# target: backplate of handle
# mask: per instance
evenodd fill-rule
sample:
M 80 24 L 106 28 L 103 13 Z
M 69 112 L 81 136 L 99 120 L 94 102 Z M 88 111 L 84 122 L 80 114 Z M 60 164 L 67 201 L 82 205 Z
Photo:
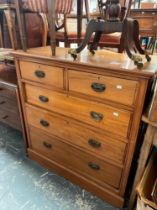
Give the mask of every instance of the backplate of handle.
M 41 95 L 40 94 L 39 99 L 40 101 L 45 103 L 49 101 L 48 97 Z
M 95 92 L 104 92 L 106 88 L 106 85 L 105 84 L 97 83 L 93 83 L 92 82 L 91 87 Z
M 44 71 L 40 70 L 37 70 L 33 73 L 35 73 L 36 77 L 40 78 L 44 78 L 46 75 Z
M 90 114 L 91 118 L 95 120 L 95 121 L 99 121 L 98 122 L 102 120 L 104 116 L 103 115 L 103 114 L 93 111 L 91 111 Z
M 40 124 L 45 127 L 48 127 L 49 126 L 49 122 L 45 120 L 40 120 Z
M 88 144 L 94 148 L 100 148 L 101 147 L 101 143 L 98 141 L 94 139 L 89 139 L 88 142 Z
M 90 168 L 97 171 L 100 170 L 100 166 L 95 163 L 91 162 L 89 162 L 88 165 Z
M 46 148 L 51 149 L 52 147 L 52 145 L 51 144 L 44 141 L 43 144 Z

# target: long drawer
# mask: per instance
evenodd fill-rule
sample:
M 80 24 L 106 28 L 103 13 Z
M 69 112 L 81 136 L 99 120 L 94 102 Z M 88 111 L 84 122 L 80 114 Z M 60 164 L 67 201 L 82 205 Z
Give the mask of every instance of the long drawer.
M 84 175 L 85 177 L 89 177 L 89 179 L 90 179 L 101 184 L 101 185 L 106 184 L 108 184 L 116 188 L 120 187 L 119 186 L 121 176 L 122 172 L 122 169 L 113 165 L 109 164 L 102 160 L 86 153 L 80 150 L 73 148 L 73 147 L 66 144 L 61 141 L 59 141 L 55 138 L 49 136 L 37 129 L 31 127 L 30 129 L 31 147 L 33 150 L 59 163 L 72 170 Z
M 49 85 L 56 87 L 63 88 L 63 68 L 52 66 L 45 65 L 31 62 L 23 61 L 20 62 L 21 77 L 24 79 L 25 79 L 37 82 L 44 84 Z
M 112 77 L 104 76 L 90 73 L 80 72 L 71 70 L 70 69 L 68 73 L 69 79 L 69 90 L 72 91 L 78 92 L 95 97 L 103 99 L 105 99 L 124 104 L 129 105 L 133 105 L 135 101 L 137 94 L 138 86 L 138 82 L 125 79 L 123 79 Z
M 27 106 L 26 109 L 27 118 L 28 124 L 55 136 L 56 136 L 72 144 L 89 151 L 96 155 L 97 155 L 103 158 L 107 158 L 115 161 L 121 164 L 123 164 L 125 156 L 126 144 L 126 143 L 110 137 L 106 135 L 100 134 L 100 132 L 95 132 L 77 123 L 75 123 L 71 121 L 67 118 L 65 119 L 60 117 L 60 118 L 49 112 L 35 107 Z
M 123 110 L 106 105 L 100 104 L 101 103 L 96 103 L 86 100 L 81 99 L 64 94 L 53 91 L 47 89 L 41 88 L 26 84 L 25 86 L 26 94 L 26 99 L 28 103 L 39 106 L 46 109 L 71 117 L 79 121 L 87 123 L 97 128 L 105 130 L 112 133 L 126 137 L 128 136 L 129 132 L 129 128 L 131 116 L 131 112 L 124 110 Z

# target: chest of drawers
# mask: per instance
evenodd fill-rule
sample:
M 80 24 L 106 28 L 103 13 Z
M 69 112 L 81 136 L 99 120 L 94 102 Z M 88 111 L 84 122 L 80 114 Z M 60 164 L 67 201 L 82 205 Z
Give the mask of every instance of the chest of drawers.
M 49 48 L 40 48 L 38 49 L 32 49 L 27 53 L 18 51 L 14 53 L 18 77 L 18 81 L 20 92 L 27 136 L 28 149 L 27 147 L 28 156 L 50 169 L 78 184 L 115 206 L 122 207 L 131 164 L 137 140 L 139 126 L 149 82 L 152 80 L 157 68 L 154 59 L 150 65 L 146 64 L 143 70 L 137 70 L 129 59 L 123 55 L 115 53 L 110 53 L 106 51 L 97 52 L 94 57 L 90 57 L 85 53 L 80 55 L 79 61 L 73 62 L 65 49 L 58 48 L 56 57 L 50 57 L 50 53 Z

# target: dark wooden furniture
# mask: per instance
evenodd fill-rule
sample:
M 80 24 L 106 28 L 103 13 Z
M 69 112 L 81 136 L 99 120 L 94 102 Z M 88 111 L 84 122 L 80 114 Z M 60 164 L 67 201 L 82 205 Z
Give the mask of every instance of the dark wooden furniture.
M 153 59 L 151 64 L 145 63 L 143 70 L 139 70 L 135 67 L 133 62 L 125 55 L 102 50 L 97 52 L 94 57 L 89 56 L 87 52 L 81 53 L 76 63 L 73 61 L 66 48 L 57 48 L 56 56 L 52 57 L 50 47 L 44 48 L 29 49 L 27 53 L 20 51 L 13 52 L 15 59 L 23 111 L 27 133 L 28 149 L 27 147 L 28 156 L 50 169 L 78 184 L 115 206 L 122 207 L 124 202 L 124 196 L 137 138 L 138 131 L 149 82 L 153 77 L 157 69 L 156 64 L 156 59 Z
M 152 54 L 154 52 L 157 36 L 157 9 L 153 9 L 153 8 L 151 9 L 131 9 L 130 12 L 130 17 L 134 18 L 134 19 L 138 20 L 139 24 L 140 33 L 141 39 L 143 38 L 147 38 L 147 41 L 150 36 L 151 40 L 150 45 L 146 47 L 151 47 Z
M 13 0 L 0 0 L 0 19 L 1 35 L 1 47 L 4 47 L 4 39 L 3 41 L 4 37 L 3 30 L 2 31 L 4 21 L 3 19 L 5 18 L 8 25 L 9 37 L 10 37 L 11 47 L 14 49 L 16 49 L 16 30 L 15 26 L 13 22 L 12 15 L 12 10 L 14 10 L 15 9 L 14 2 Z
M 21 106 L 19 100 L 19 95 L 17 89 L 17 83 L 15 67 L 11 66 L 8 66 L 4 64 L 0 64 L 0 121 L 10 126 L 19 130 L 22 130 L 20 115 L 19 108 Z
M 99 40 L 99 45 L 101 48 L 106 47 L 113 48 L 117 48 L 119 53 L 122 53 L 124 50 L 122 35 L 122 33 L 118 32 L 114 32 L 116 33 L 104 34 L 102 35 L 100 41 Z M 132 1 L 133 0 L 120 0 L 121 10 L 120 18 L 122 22 L 129 14 L 131 5 Z M 101 4 L 104 2 L 101 0 L 97 1 L 99 2 L 99 7 L 101 7 Z M 102 15 L 104 14 L 101 8 L 100 13 Z
M 14 0 L 9 1 L 7 0 L 0 0 L 0 29 L 1 27 L 0 35 L 1 39 L 0 44 L 1 42 L 1 47 L 5 48 L 20 49 L 22 48 L 20 38 L 19 32 L 19 28 L 17 23 L 17 19 L 15 9 L 15 5 Z M 47 42 L 47 32 L 48 34 L 47 20 L 46 16 L 43 14 L 32 14 L 28 13 L 25 18 L 26 18 L 26 23 L 27 39 L 28 47 L 35 47 L 46 46 Z

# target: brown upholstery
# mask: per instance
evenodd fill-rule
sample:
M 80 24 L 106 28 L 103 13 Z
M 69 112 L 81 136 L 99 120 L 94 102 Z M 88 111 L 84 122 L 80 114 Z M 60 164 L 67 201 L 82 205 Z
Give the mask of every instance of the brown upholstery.
M 120 44 L 121 33 L 117 32 L 109 34 L 103 34 L 100 40 L 99 44 L 103 43 L 114 44 Z
M 30 11 L 37 12 L 48 13 L 48 8 L 47 1 L 45 0 L 23 0 L 23 8 Z M 71 10 L 73 2 L 73 0 L 56 0 L 56 13 L 65 14 L 69 14 Z

